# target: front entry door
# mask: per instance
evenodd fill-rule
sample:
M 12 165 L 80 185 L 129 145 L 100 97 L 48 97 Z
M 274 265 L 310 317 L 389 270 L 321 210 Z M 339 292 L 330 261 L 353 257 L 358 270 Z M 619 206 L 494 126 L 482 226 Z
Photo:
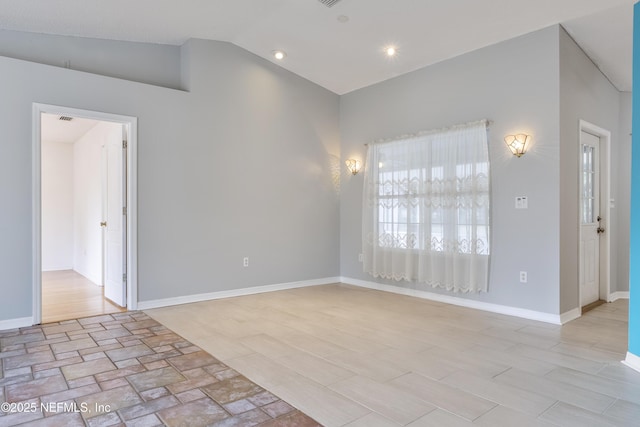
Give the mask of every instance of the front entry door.
M 600 210 L 600 138 L 582 130 L 581 137 L 580 210 L 580 269 L 579 274 L 581 302 L 582 307 L 600 300 L 600 234 L 604 231 L 600 225 L 602 221 Z

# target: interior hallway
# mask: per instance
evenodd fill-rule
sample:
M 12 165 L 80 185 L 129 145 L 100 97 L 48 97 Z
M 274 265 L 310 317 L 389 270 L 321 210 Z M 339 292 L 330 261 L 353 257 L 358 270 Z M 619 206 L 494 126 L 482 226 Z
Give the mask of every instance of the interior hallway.
M 621 364 L 627 348 L 628 299 L 602 305 L 563 327 L 398 295 L 343 285 L 330 285 L 305 288 L 149 310 L 148 314 L 261 386 L 274 393 L 326 426 L 431 426 L 510 425 L 537 426 L 636 425 L 640 415 L 640 374 Z
M 99 315 L 123 312 L 127 310 L 119 307 L 103 297 L 104 288 L 96 285 L 87 278 L 72 270 L 42 272 L 42 323 L 48 323 Z

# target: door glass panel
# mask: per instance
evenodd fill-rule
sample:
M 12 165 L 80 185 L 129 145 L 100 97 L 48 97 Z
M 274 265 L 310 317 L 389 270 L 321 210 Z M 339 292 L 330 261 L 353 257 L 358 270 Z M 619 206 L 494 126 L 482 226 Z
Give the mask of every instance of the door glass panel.
M 582 214 L 581 216 L 583 224 L 589 224 L 594 223 L 595 182 L 594 178 L 595 174 L 594 165 L 594 147 L 586 145 L 583 145 L 582 166 Z

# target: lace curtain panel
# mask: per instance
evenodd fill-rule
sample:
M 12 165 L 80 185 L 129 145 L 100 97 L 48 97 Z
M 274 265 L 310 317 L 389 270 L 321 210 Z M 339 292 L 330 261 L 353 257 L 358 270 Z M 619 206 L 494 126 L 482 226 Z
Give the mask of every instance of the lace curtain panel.
M 424 283 L 456 292 L 487 292 L 490 246 L 490 175 L 486 120 L 450 128 L 369 144 L 365 168 L 363 202 L 363 255 L 364 271 L 376 277 Z

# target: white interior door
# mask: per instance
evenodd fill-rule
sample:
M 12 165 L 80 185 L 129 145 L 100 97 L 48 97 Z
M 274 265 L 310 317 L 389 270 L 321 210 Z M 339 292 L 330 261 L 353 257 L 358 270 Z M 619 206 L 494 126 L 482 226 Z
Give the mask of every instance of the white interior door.
M 599 161 L 600 138 L 591 134 L 581 131 L 581 139 L 580 202 L 580 261 L 579 275 L 581 302 L 582 307 L 599 300 L 600 278 L 600 233 L 603 231 L 600 226 L 600 170 Z
M 126 179 L 124 166 L 126 162 L 126 151 L 123 136 L 125 131 L 124 126 L 116 126 L 105 142 L 104 149 L 105 160 L 104 189 L 104 219 L 102 223 L 104 231 L 104 296 L 118 305 L 124 307 L 126 306 Z

